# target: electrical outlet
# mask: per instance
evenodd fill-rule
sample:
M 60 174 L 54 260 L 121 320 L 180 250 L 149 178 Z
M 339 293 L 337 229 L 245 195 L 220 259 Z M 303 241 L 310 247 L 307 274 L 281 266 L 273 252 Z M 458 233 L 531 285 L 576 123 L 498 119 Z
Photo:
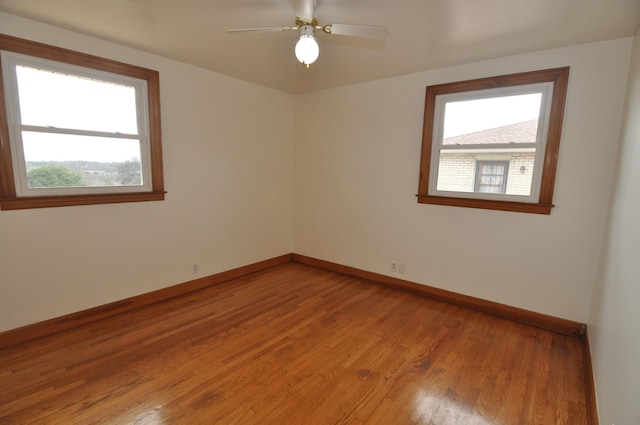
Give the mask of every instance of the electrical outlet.
M 401 274 L 405 274 L 406 270 L 406 265 L 404 264 L 398 264 L 398 272 Z
M 199 265 L 197 263 L 193 263 L 191 266 L 191 269 L 193 274 L 197 274 L 199 271 Z
M 391 264 L 391 272 L 397 273 L 399 268 L 398 266 L 398 262 L 396 261 L 392 261 Z

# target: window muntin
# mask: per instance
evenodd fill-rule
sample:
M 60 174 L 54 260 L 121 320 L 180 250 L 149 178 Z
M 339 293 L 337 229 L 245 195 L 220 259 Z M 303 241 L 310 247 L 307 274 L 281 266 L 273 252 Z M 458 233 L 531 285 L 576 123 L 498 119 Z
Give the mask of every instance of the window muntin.
M 151 191 L 149 166 L 140 166 L 149 162 L 147 129 L 146 81 L 10 52 L 2 51 L 4 85 L 10 101 L 7 106 L 9 132 L 12 142 L 13 162 L 17 196 L 41 196 L 144 191 Z M 140 179 L 119 179 L 118 170 L 126 168 L 127 162 L 138 164 Z M 35 186 L 29 174 L 44 166 L 52 178 L 38 180 Z M 62 176 L 70 173 L 78 177 L 69 185 Z
M 37 168 L 51 166 L 62 167 L 80 176 L 82 184 L 73 186 L 74 192 L 121 191 L 140 191 L 144 186 L 139 141 L 134 139 L 101 137 L 79 135 L 24 131 L 21 135 L 26 169 L 22 169 L 22 163 L 16 167 L 22 173 L 18 178 L 27 180 L 25 196 L 45 195 L 55 193 L 65 193 L 60 189 L 70 186 L 54 184 L 36 187 L 29 183 L 29 177 Z M 137 178 L 130 178 L 133 172 Z M 20 184 L 24 186 L 24 180 Z
M 482 90 L 437 96 L 436 101 L 436 113 L 430 181 L 429 196 L 450 196 L 523 202 L 537 202 L 541 177 L 535 164 L 539 164 L 544 155 L 546 141 L 545 134 L 548 122 L 549 102 L 553 88 L 553 83 L 538 84 Z M 489 192 L 475 190 L 475 186 L 470 186 L 470 190 L 454 190 L 452 194 L 439 182 L 443 169 L 452 169 L 447 161 L 455 161 L 461 155 L 471 156 L 478 160 L 485 160 L 492 154 L 500 154 L 505 157 L 522 153 L 524 148 L 534 155 L 533 176 L 530 187 L 525 193 L 509 191 Z M 461 168 L 459 178 L 465 179 L 465 171 Z
M 0 45 L 3 76 L 0 88 L 4 98 L 0 103 L 0 208 L 12 209 L 143 201 L 164 199 L 160 126 L 159 81 L 158 72 L 142 68 L 0 34 Z M 38 176 L 29 175 L 39 168 Z
M 427 87 L 418 199 L 419 203 L 426 203 L 550 214 L 563 112 L 569 68 L 559 68 Z M 500 194 L 476 191 L 476 161 L 509 161 L 508 176 L 513 176 Z

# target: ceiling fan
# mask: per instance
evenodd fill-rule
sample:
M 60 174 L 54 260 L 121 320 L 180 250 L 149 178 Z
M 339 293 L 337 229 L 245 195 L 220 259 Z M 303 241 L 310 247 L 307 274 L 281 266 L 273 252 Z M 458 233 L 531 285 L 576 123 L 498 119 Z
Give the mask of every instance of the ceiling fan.
M 319 47 L 315 37 L 315 30 L 320 30 L 324 33 L 329 34 L 368 38 L 383 38 L 388 34 L 385 26 L 358 25 L 348 24 L 328 24 L 320 25 L 318 20 L 314 16 L 317 5 L 317 0 L 294 0 L 294 4 L 296 15 L 295 26 L 270 27 L 254 28 L 232 29 L 227 30 L 228 33 L 258 31 L 299 31 L 299 39 L 295 47 L 295 54 L 298 60 L 307 68 L 316 61 L 319 55 Z

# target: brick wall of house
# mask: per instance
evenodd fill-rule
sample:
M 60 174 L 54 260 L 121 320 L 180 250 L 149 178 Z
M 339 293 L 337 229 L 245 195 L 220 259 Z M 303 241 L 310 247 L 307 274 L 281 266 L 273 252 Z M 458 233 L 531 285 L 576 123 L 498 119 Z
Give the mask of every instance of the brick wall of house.
M 534 160 L 534 152 L 508 153 L 503 154 L 485 153 L 443 153 L 440 159 L 437 189 L 445 191 L 473 192 L 474 188 L 477 160 L 492 160 L 509 161 L 509 167 L 507 179 L 507 194 L 528 196 L 532 181 Z M 524 172 L 519 171 L 524 165 Z
M 478 154 L 441 154 L 437 184 L 437 189 L 444 191 L 467 192 L 473 192 L 474 188 L 476 162 Z
M 532 181 L 534 164 L 534 152 L 529 153 L 511 154 L 509 160 L 509 167 L 506 194 L 523 195 L 528 196 L 530 191 Z M 524 171 L 520 171 L 521 167 L 524 167 Z

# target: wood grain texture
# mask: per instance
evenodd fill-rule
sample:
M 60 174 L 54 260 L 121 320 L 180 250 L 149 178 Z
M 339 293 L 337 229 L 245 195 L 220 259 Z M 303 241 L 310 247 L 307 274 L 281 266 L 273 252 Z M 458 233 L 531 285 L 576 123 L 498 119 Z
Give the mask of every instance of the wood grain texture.
M 417 198 L 418 203 L 498 210 L 549 215 L 553 206 L 553 195 L 564 111 L 570 67 L 558 68 L 534 71 L 434 85 L 426 87 L 419 182 Z M 542 167 L 539 199 L 536 203 L 441 196 L 433 196 L 429 194 L 429 182 L 431 171 L 431 160 L 434 135 L 437 96 L 508 87 L 528 85 L 553 82 L 552 102 L 550 108 L 543 164 L 535 164 Z
M 0 49 L 45 59 L 145 80 L 147 84 L 147 102 L 149 115 L 147 119 L 149 140 L 151 180 L 151 191 L 140 192 L 78 195 L 44 196 L 16 196 L 16 189 L 13 168 L 12 153 L 10 148 L 7 113 L 4 103 L 3 79 L 0 78 L 0 145 L 0 209 L 8 210 L 86 205 L 131 202 L 162 201 L 165 197 L 163 171 L 159 72 L 149 69 L 62 48 L 2 34 L 0 34 Z
M 0 333 L 0 348 L 4 348 L 53 334 L 62 331 L 127 312 L 138 308 L 165 301 L 214 285 L 267 269 L 291 261 L 291 253 L 279 256 L 223 272 L 168 287 L 100 306 L 14 329 Z
M 293 254 L 293 261 L 364 279 L 368 281 L 411 292 L 415 294 L 464 307 L 495 316 L 511 320 L 528 325 L 582 338 L 586 326 L 582 323 L 552 316 L 486 300 L 396 278 L 322 260 L 298 254 Z
M 290 263 L 69 329 L 50 336 L 0 350 L 0 424 L 428 424 L 432 425 L 467 424 L 587 424 L 583 348 L 583 340 L 495 317 L 351 277 L 295 263 Z
M 599 420 L 597 408 L 597 403 L 595 385 L 593 373 L 593 366 L 590 346 L 588 329 L 585 329 L 584 340 L 583 346 L 584 350 L 585 378 L 585 385 L 587 408 L 587 414 L 589 418 L 589 425 L 599 425 Z

